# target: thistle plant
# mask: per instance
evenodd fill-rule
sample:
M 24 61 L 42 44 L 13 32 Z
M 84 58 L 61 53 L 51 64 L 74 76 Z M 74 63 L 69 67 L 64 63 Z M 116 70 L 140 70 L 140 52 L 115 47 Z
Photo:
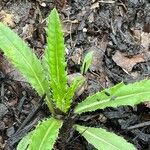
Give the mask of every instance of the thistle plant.
M 0 47 L 6 57 L 11 61 L 15 68 L 19 70 L 24 77 L 37 92 L 41 96 L 46 95 L 45 101 L 52 115 L 48 118 L 43 120 L 37 125 L 35 129 L 27 134 L 20 142 L 17 147 L 17 150 L 51 150 L 56 142 L 59 135 L 59 131 L 62 126 L 64 121 L 63 117 L 59 117 L 57 115 L 68 116 L 68 112 L 71 107 L 76 90 L 82 85 L 84 81 L 83 78 L 78 77 L 74 79 L 72 83 L 69 86 L 67 83 L 68 78 L 66 70 L 65 52 L 65 48 L 63 34 L 60 21 L 59 16 L 56 9 L 53 9 L 50 14 L 48 18 L 47 41 L 47 46 L 43 56 L 42 60 L 38 59 L 37 57 L 22 39 L 15 33 L 9 28 L 2 23 L 0 23 Z M 125 85 L 123 82 L 95 94 L 89 96 L 81 102 L 79 102 L 73 111 L 75 115 L 81 115 L 82 113 L 91 112 L 99 109 L 103 109 L 107 107 L 117 107 L 125 105 L 133 106 L 142 102 L 146 101 L 150 101 L 150 80 L 144 80 L 134 83 Z M 105 150 L 109 149 L 114 150 L 136 150 L 135 146 L 128 142 L 122 137 L 117 135 L 102 128 L 88 127 L 83 125 L 75 124 L 74 123 L 73 128 L 77 131 L 91 144 L 98 150 Z M 81 68 L 81 72 L 84 76 L 91 62 L 92 57 L 92 53 L 86 55 L 85 59 Z

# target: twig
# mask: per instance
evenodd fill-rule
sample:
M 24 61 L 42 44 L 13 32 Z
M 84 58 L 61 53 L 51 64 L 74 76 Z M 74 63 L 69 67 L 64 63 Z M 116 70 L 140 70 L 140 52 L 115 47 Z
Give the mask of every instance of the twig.
M 133 126 L 128 127 L 127 130 L 130 130 L 143 127 L 146 126 L 150 126 L 150 121 L 148 121 L 146 122 L 137 124 Z
M 101 3 L 105 3 L 108 4 L 106 3 L 111 4 L 116 2 L 114 1 L 106 1 L 102 0 L 97 2 Z
M 28 131 L 29 132 L 34 125 L 38 123 L 37 122 L 42 118 L 38 117 L 33 121 L 29 124 L 30 125 L 25 126 L 25 128 L 17 132 L 10 137 L 7 142 L 10 147 L 11 147 L 21 139 L 25 136 L 25 133 L 26 135 Z
M 45 93 L 40 100 L 38 106 L 33 110 L 31 112 L 24 121 L 21 125 L 16 132 L 17 134 L 28 122 L 32 121 L 31 120 L 38 111 L 41 105 L 41 101 L 43 101 L 45 99 L 46 95 Z
M 88 126 L 84 131 L 71 141 L 70 140 L 69 145 L 78 139 L 88 128 Z

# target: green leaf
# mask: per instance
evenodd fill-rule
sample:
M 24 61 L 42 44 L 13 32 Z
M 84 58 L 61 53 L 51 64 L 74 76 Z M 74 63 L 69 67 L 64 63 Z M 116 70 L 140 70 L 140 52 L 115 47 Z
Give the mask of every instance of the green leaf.
M 74 96 L 77 89 L 81 87 L 79 86 L 82 86 L 85 81 L 85 79 L 84 78 L 79 76 L 80 77 L 77 77 L 75 78 L 70 86 L 69 88 L 68 86 L 68 92 L 67 90 L 66 94 L 63 99 L 65 100 L 65 112 L 67 112 L 71 105 L 73 97 Z
M 50 85 L 50 72 L 49 68 L 50 70 L 48 63 L 48 56 L 47 51 L 48 53 L 47 46 L 43 57 L 41 61 L 42 61 L 43 71 L 44 69 L 45 75 Z
M 100 150 L 136 150 L 136 148 L 131 144 L 127 142 L 124 138 L 117 135 L 113 133 L 109 132 L 104 129 L 100 128 L 88 127 L 77 125 L 75 125 L 76 130 L 91 144 L 97 149 Z
M 57 9 L 53 9 L 50 14 L 48 22 L 48 33 L 47 31 L 48 38 L 47 36 L 48 47 L 46 50 L 44 58 L 48 64 L 49 68 L 50 82 L 50 86 L 52 90 L 53 96 L 54 101 L 56 105 L 60 110 L 64 111 L 66 110 L 65 106 L 65 102 L 63 98 L 67 91 L 67 74 L 65 70 L 66 66 L 65 57 L 65 50 L 63 34 L 60 21 L 59 18 L 59 16 L 56 10 Z
M 10 59 L 13 64 L 22 74 L 32 86 L 38 92 L 40 96 L 47 92 L 48 90 L 48 83 L 46 79 L 45 81 L 45 75 L 44 75 L 42 66 L 40 62 L 33 52 L 32 51 L 22 39 L 15 33 L 6 26 L 4 24 L 0 23 L 0 47 L 6 56 Z
M 27 150 L 28 145 L 31 143 L 31 138 L 33 134 L 34 131 L 30 132 L 25 136 L 22 138 L 17 147 L 17 150 Z
M 85 56 L 81 69 L 81 74 L 85 74 L 86 73 L 88 69 L 91 64 L 93 55 L 93 51 L 90 52 L 85 55 Z
M 28 148 L 28 150 L 50 150 L 52 149 L 54 144 L 55 144 L 56 140 L 58 137 L 59 129 L 60 129 L 62 125 L 62 121 L 54 119 L 55 118 L 50 118 L 46 120 L 41 122 L 41 123 L 37 125 L 36 130 L 35 128 L 34 133 L 31 138 L 31 142 Z
M 99 92 L 93 95 L 86 98 L 83 102 L 79 103 L 75 109 L 75 113 L 82 114 L 80 113 L 94 111 L 98 109 L 103 109 L 107 107 L 116 107 L 124 105 L 128 105 L 133 106 L 142 102 L 146 101 L 150 101 L 150 80 L 141 80 L 143 81 L 136 82 L 131 84 L 125 85 L 122 83 L 119 84 L 115 86 L 105 90 L 101 92 Z M 107 93 L 106 95 L 106 90 L 110 95 L 110 97 Z

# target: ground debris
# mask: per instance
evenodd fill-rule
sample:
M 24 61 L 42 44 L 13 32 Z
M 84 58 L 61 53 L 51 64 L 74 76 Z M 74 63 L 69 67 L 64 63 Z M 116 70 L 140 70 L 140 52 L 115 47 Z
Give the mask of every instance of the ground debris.
M 14 24 L 13 17 L 14 19 L 13 15 L 8 13 L 3 10 L 1 10 L 0 13 L 0 21 L 7 25 L 11 27 L 15 27 L 15 22 Z
M 6 107 L 7 106 L 1 103 L 0 104 L 0 119 L 8 113 L 8 108 Z
M 94 50 L 94 59 L 85 77 L 88 81 L 88 85 L 83 94 L 75 100 L 76 102 L 81 101 L 89 95 L 123 81 L 127 83 L 150 77 L 150 53 L 149 49 L 150 18 L 150 3 L 146 0 L 145 1 L 131 0 L 125 1 L 121 0 L 117 1 L 111 0 L 106 1 L 92 0 L 76 0 L 72 1 L 62 0 L 51 0 L 19 1 L 9 0 L 11 1 L 1 0 L 0 9 L 1 14 L 0 19 L 2 22 L 6 22 L 14 30 L 33 48 L 38 57 L 41 58 L 46 46 L 46 33 L 44 29 L 46 26 L 46 21 L 50 10 L 54 7 L 58 9 L 64 29 L 66 48 L 66 59 L 68 62 L 68 70 L 69 74 L 80 72 L 80 68 L 85 54 L 89 51 Z M 32 118 L 32 114 L 33 105 L 38 106 L 38 102 L 39 98 L 29 86 L 24 86 L 24 80 L 0 53 L 0 63 L 1 61 L 0 71 L 4 71 L 4 76 L 0 75 L 0 79 L 1 99 L 0 104 L 6 111 L 2 110 L 0 124 L 0 148 L 8 150 L 15 149 L 18 142 L 27 132 L 32 130 L 33 126 L 41 119 L 40 115 L 44 113 L 44 117 L 48 117 L 50 114 L 47 107 L 41 106 L 37 114 Z M 145 126 L 138 128 L 132 128 L 136 125 L 140 125 L 145 122 L 149 122 L 149 111 L 150 109 L 149 104 L 145 103 L 145 104 L 133 107 L 108 108 L 103 110 L 83 114 L 76 119 L 76 123 L 80 123 L 86 125 L 105 128 L 110 131 L 124 136 L 129 142 L 134 143 L 138 150 L 149 150 L 149 126 Z M 69 136 L 66 136 L 65 147 L 69 150 L 93 150 L 94 148 L 85 141 L 77 132 L 70 130 L 65 130 L 69 132 Z M 61 150 L 59 141 L 55 144 L 55 149 Z M 10 128 L 12 132 L 7 132 Z
M 126 72 L 130 73 L 128 72 L 131 72 L 135 64 L 136 65 L 138 63 L 146 61 L 144 60 L 144 56 L 141 54 L 134 55 L 133 57 L 127 57 L 122 53 L 120 51 L 116 51 L 116 52 L 113 56 L 112 58 L 116 64 L 126 71 Z

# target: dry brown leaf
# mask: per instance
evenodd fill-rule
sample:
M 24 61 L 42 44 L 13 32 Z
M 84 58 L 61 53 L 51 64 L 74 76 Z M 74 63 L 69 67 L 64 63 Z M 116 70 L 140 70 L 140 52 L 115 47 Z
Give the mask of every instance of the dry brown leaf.
M 15 25 L 14 21 L 13 20 L 13 15 L 5 12 L 6 11 L 2 10 L 0 12 L 0 21 L 7 25 L 11 27 L 14 27 Z
M 144 62 L 145 61 L 144 58 L 143 54 L 134 55 L 133 57 L 129 58 L 124 55 L 124 54 L 119 51 L 116 51 L 116 52 L 113 56 L 112 58 L 114 62 L 124 70 L 128 71 L 126 72 L 131 72 L 134 65 L 138 64 L 136 63 Z
M 10 63 L 5 57 L 1 56 L 0 59 L 0 67 L 4 73 L 9 75 L 9 76 L 13 77 L 13 79 L 24 82 L 26 82 L 26 81 L 16 69 L 14 69 L 14 68 Z
M 103 57 L 104 53 L 103 53 L 102 49 L 97 48 L 99 47 L 93 46 L 89 49 L 89 53 L 91 51 L 93 51 L 93 57 L 92 62 L 89 68 L 91 71 L 102 72 L 103 68 L 102 66 L 103 62 Z
M 95 46 L 90 47 L 88 51 L 90 52 L 91 51 L 95 52 L 93 53 L 93 57 L 92 62 L 89 69 L 93 71 L 99 72 L 103 72 L 103 59 L 104 55 L 108 42 L 107 38 L 105 36 L 100 40 L 96 41 L 96 38 L 94 38 L 95 43 L 93 43 Z
M 63 29 L 65 37 L 69 35 L 70 34 L 71 34 L 75 32 L 77 28 L 79 23 L 78 20 L 70 21 L 72 20 L 64 20 L 63 23 Z
M 88 18 L 89 22 L 90 23 L 94 22 L 94 14 L 95 13 L 91 12 Z
M 76 49 L 73 53 L 73 55 L 69 58 L 71 59 L 73 63 L 77 65 L 78 63 L 78 66 L 81 62 L 82 55 L 83 53 L 83 49 L 77 48 Z
M 34 29 L 33 24 L 26 24 L 23 28 L 23 32 L 22 33 L 23 39 L 26 39 L 32 36 L 34 31 Z
M 133 36 L 135 40 L 135 41 L 140 42 L 141 40 L 141 33 L 142 31 L 141 30 L 137 30 L 133 28 L 131 28 L 132 32 L 133 32 Z
M 96 8 L 99 8 L 99 2 L 96 2 L 92 4 L 90 9 L 92 10 Z
M 141 35 L 141 44 L 147 51 L 149 49 L 150 43 L 150 33 L 142 32 Z
M 8 75 L 10 75 L 8 76 L 14 80 L 19 81 L 21 85 L 25 88 L 31 89 L 30 86 L 23 76 L 21 75 L 19 71 L 18 71 L 10 64 L 9 60 L 8 60 L 4 57 L 1 55 L 0 56 L 0 68 L 2 71 L 3 72 Z
M 149 52 L 150 46 L 150 33 L 142 32 L 141 37 L 141 44 L 144 48 L 144 53 L 146 61 L 147 60 L 150 58 L 150 50 Z

